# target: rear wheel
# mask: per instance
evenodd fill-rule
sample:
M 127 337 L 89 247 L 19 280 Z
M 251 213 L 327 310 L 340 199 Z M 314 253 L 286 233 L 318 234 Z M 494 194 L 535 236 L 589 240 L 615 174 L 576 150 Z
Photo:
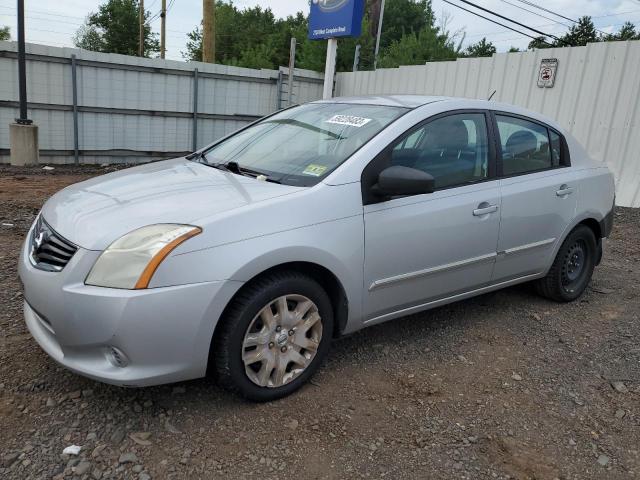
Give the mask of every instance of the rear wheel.
M 323 288 L 314 280 L 298 272 L 280 272 L 259 280 L 246 287 L 233 301 L 214 340 L 213 352 L 217 376 L 223 386 L 252 400 L 267 401 L 285 396 L 300 388 L 317 369 L 327 353 L 333 329 L 333 315 L 330 300 Z
M 572 301 L 580 297 L 586 288 L 591 278 L 597 258 L 597 244 L 595 236 L 592 230 L 586 226 L 578 225 L 564 241 L 548 274 L 536 283 L 537 289 L 540 294 L 546 297 L 559 302 L 567 302 Z

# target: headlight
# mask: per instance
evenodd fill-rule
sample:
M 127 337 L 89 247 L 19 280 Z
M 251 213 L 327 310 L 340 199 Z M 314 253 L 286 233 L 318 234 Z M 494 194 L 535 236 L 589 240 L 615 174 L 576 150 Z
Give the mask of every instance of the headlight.
M 168 254 L 183 242 L 192 237 L 199 234 L 202 230 L 198 227 L 174 224 L 158 224 L 140 228 L 129 233 L 114 242 L 101 254 L 91 270 L 85 282 L 89 285 L 126 289 L 142 289 L 147 288 L 154 273 L 160 264 Z

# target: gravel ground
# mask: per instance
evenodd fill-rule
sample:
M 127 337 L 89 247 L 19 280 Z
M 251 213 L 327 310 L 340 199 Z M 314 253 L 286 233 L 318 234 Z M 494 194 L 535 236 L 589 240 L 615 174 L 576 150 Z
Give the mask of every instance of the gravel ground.
M 22 319 L 21 290 L 16 271 L 18 251 L 24 235 L 45 198 L 64 186 L 107 170 L 103 168 L 18 169 L 0 166 L 0 475 L 4 479 L 47 478 L 239 478 L 427 478 L 608 479 L 640 477 L 640 210 L 617 209 L 615 230 L 608 243 L 605 257 L 583 299 L 564 306 L 537 297 L 527 284 L 373 327 L 334 342 L 330 357 L 313 382 L 289 398 L 268 404 L 250 404 L 226 393 L 208 379 L 146 389 L 126 389 L 100 384 L 65 371 L 46 356 L 28 334 Z M 64 448 L 73 444 L 82 447 L 78 455 L 62 454 Z

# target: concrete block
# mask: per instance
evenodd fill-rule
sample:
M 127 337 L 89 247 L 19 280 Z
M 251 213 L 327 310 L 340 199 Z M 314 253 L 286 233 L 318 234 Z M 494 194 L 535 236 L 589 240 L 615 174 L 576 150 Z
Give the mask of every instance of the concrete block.
M 11 165 L 21 166 L 28 165 L 37 165 L 39 161 L 38 127 L 34 124 L 28 125 L 14 123 L 10 125 L 10 161 Z

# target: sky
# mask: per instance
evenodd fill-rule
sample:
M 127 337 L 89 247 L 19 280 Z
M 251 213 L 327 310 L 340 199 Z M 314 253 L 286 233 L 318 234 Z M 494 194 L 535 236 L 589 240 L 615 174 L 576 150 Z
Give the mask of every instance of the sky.
M 89 13 L 96 10 L 102 0 L 25 0 L 27 42 L 72 47 L 74 34 Z M 529 0 L 574 20 L 583 15 L 591 15 L 597 28 L 605 32 L 615 31 L 627 20 L 640 26 L 640 0 Z M 447 29 L 453 32 L 465 33 L 464 44 L 474 43 L 485 37 L 494 43 L 499 51 L 506 51 L 512 46 L 525 49 L 530 39 L 447 4 L 442 0 L 432 0 L 433 8 L 439 22 L 444 18 L 448 19 Z M 167 59 L 183 60 L 181 53 L 185 51 L 186 36 L 200 21 L 202 14 L 202 0 L 175 0 L 167 16 Z M 550 34 L 562 34 L 570 22 L 525 5 L 516 0 L 474 0 L 472 2 Z M 276 16 L 284 16 L 301 11 L 308 11 L 308 0 L 235 0 L 234 4 L 241 8 L 258 5 L 271 8 Z M 0 0 L 0 26 L 7 25 L 11 27 L 12 38 L 16 38 L 16 0 Z M 145 0 L 145 8 L 154 14 L 159 11 L 161 0 Z M 515 4 L 551 18 L 544 18 L 516 7 Z M 153 31 L 159 32 L 161 20 L 157 19 L 152 24 Z M 463 6 L 459 0 L 450 0 Z

